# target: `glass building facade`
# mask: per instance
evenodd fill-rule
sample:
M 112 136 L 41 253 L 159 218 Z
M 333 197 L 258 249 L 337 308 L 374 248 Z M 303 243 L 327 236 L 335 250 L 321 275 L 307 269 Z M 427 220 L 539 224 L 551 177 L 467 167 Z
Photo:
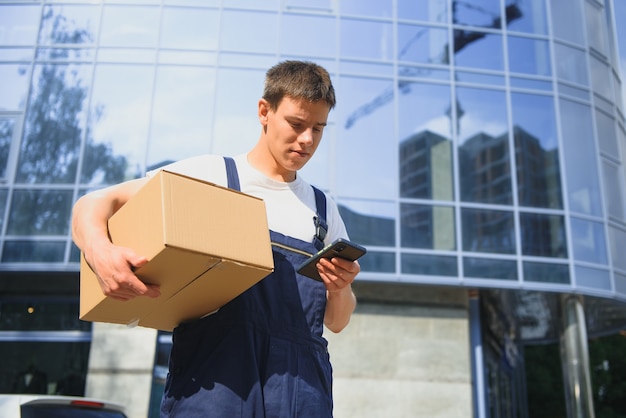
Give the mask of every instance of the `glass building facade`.
M 616 24 L 626 16 L 626 6 L 619 0 L 186 0 L 36 1 L 0 0 L 0 356 L 0 393 L 14 390 L 14 378 L 40 358 L 32 343 L 59 356 L 59 369 L 50 369 L 45 392 L 58 392 L 67 371 L 76 368 L 84 381 L 91 340 L 91 325 L 77 321 L 79 252 L 71 240 L 70 221 L 73 202 L 85 192 L 143 175 L 149 169 L 201 153 L 233 155 L 247 151 L 258 139 L 256 107 L 267 68 L 283 59 L 304 59 L 319 63 L 330 71 L 339 99 L 316 155 L 301 175 L 326 191 L 337 201 L 352 239 L 368 247 L 359 281 L 478 289 L 483 311 L 491 294 L 507 294 L 493 305 L 498 313 L 513 305 L 517 342 L 559 340 L 559 327 L 537 327 L 543 318 L 564 316 L 551 305 L 572 294 L 584 303 L 588 333 L 603 334 L 626 327 L 626 199 L 625 181 L 626 143 L 621 62 L 626 60 L 626 31 Z M 473 402 L 477 403 L 494 387 L 488 374 Z M 509 415 L 487 408 L 475 416 L 524 416 L 524 411 Z M 166 358 L 167 336 L 161 336 L 156 363 Z M 472 329 L 480 325 L 486 319 L 479 308 L 469 321 Z

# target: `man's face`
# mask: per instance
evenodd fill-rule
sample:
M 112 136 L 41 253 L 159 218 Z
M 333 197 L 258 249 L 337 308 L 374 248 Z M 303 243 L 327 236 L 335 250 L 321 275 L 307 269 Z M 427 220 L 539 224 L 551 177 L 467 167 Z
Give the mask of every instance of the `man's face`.
M 302 168 L 314 154 L 321 140 L 324 128 L 326 124 L 330 108 L 325 102 L 310 102 L 303 100 L 284 97 L 276 110 L 269 110 L 269 104 L 262 99 L 259 103 L 259 116 L 264 129 L 268 149 L 275 162 L 277 173 L 283 176 L 288 181 L 292 180 L 296 171 Z

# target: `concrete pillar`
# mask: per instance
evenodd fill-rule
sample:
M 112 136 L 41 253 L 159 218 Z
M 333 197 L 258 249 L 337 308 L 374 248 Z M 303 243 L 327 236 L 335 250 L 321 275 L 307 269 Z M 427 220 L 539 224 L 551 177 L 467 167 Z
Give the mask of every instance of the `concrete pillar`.
M 560 342 L 560 347 L 568 418 L 595 418 L 593 405 L 586 326 L 584 308 L 580 297 L 573 295 L 562 295 L 561 300 L 561 309 L 562 313 L 561 320 L 562 328 Z

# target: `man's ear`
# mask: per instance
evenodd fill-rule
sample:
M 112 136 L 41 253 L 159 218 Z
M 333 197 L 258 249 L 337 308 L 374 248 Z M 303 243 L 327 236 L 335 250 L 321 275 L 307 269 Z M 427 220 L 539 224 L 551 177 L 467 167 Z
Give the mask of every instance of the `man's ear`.
M 270 111 L 270 106 L 268 102 L 264 99 L 263 98 L 259 100 L 258 105 L 258 115 L 260 123 L 265 126 L 267 123 L 268 119 L 268 115 Z

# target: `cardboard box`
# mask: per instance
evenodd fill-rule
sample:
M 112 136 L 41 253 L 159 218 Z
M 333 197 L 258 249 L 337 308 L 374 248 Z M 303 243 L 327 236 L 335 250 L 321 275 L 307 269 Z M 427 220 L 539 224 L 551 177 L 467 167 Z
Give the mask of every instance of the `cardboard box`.
M 147 182 L 142 189 L 110 218 L 108 225 L 112 243 L 133 249 L 150 260 L 135 273 L 144 282 L 160 285 L 161 296 L 157 298 L 140 297 L 124 302 L 107 297 L 103 294 L 95 275 L 81 254 L 80 281 L 80 318 L 87 321 L 115 323 L 141 326 L 169 331 L 182 322 L 199 318 L 217 309 L 271 273 L 274 267 L 264 201 L 260 199 L 209 183 L 162 170 Z

